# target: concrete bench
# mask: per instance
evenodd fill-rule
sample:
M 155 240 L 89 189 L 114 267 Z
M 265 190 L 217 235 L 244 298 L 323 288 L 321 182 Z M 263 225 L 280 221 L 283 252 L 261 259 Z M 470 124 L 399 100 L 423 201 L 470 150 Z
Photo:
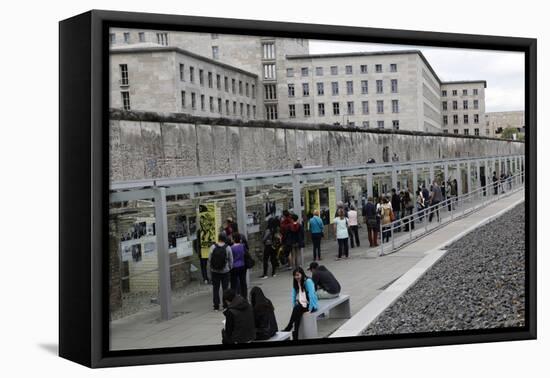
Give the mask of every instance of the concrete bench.
M 291 332 L 278 331 L 276 334 L 269 339 L 265 340 L 257 340 L 254 342 L 266 342 L 279 341 L 290 340 L 291 336 Z
M 318 308 L 316 312 L 312 313 L 304 313 L 302 319 L 299 330 L 299 339 L 304 339 L 317 338 L 318 336 L 317 320 L 324 314 L 324 318 L 343 319 L 347 319 L 351 318 L 350 297 L 351 296 L 342 294 L 336 298 L 326 299 L 318 299 Z

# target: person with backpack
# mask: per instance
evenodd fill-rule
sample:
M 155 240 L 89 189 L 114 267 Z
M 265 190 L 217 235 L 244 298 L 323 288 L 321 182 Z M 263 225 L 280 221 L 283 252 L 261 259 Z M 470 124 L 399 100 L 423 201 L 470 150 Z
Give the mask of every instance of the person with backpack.
M 347 260 L 349 256 L 349 249 L 348 245 L 349 233 L 348 231 L 349 225 L 348 217 L 347 219 L 344 215 L 344 209 L 340 208 L 337 213 L 338 215 L 333 222 L 334 226 L 334 231 L 338 244 L 338 256 L 335 260 L 340 260 L 343 254 Z
M 233 262 L 232 267 L 230 271 L 230 275 L 231 289 L 235 290 L 237 294 L 241 295 L 243 298 L 247 298 L 247 287 L 246 276 L 247 268 L 245 264 L 245 255 L 247 252 L 247 250 L 241 239 L 241 234 L 237 233 L 233 233 L 233 239 L 234 243 L 230 247 L 232 252 Z
M 319 210 L 314 210 L 313 216 L 309 221 L 309 228 L 313 245 L 313 261 L 321 260 L 321 241 L 324 235 L 324 225 L 322 220 L 319 215 L 320 215 Z
M 275 335 L 278 331 L 278 327 L 274 311 L 274 307 L 271 301 L 267 298 L 259 287 L 256 286 L 251 289 L 250 296 L 250 301 L 254 314 L 254 320 L 256 331 L 256 335 L 255 340 L 267 340 Z
M 230 271 L 233 266 L 233 256 L 231 248 L 227 245 L 225 235 L 222 233 L 219 234 L 217 243 L 213 244 L 210 250 L 208 261 L 211 273 L 211 279 L 213 287 L 213 306 L 215 311 L 219 311 L 220 299 L 219 292 L 221 284 L 222 291 L 228 289 L 230 278 Z M 224 302 L 223 306 L 225 309 L 226 305 Z
M 227 344 L 248 343 L 254 340 L 255 336 L 254 315 L 252 307 L 245 298 L 239 295 L 232 289 L 228 289 L 223 292 L 224 307 L 227 309 L 224 311 L 225 321 L 225 326 L 222 330 L 222 343 Z

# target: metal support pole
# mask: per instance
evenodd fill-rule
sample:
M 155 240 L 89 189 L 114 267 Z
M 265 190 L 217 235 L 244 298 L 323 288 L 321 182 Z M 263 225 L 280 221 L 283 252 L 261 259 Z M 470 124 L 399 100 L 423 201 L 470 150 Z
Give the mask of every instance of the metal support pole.
M 154 193 L 155 219 L 155 224 L 158 266 L 159 278 L 159 301 L 161 309 L 161 320 L 169 320 L 172 316 L 171 290 L 170 269 L 170 263 L 168 247 L 167 211 L 166 200 L 166 189 L 163 187 L 159 188 L 155 188 Z
M 449 163 L 444 163 L 444 181 L 445 185 L 447 183 L 449 179 L 448 164 Z M 450 193 L 448 193 L 448 196 L 450 196 Z
M 457 192 L 458 196 L 461 196 L 463 194 L 462 181 L 461 168 L 461 164 L 457 162 L 456 167 L 457 171 L 456 175 L 457 183 Z
M 416 193 L 418 186 L 418 181 L 417 166 L 415 165 L 414 164 L 412 168 L 413 182 L 413 186 L 412 191 L 413 195 L 414 207 L 413 213 L 416 212 L 416 204 L 417 198 Z
M 341 173 L 338 171 L 336 172 L 335 173 L 334 181 L 335 185 L 335 191 L 336 201 L 342 201 L 342 188 Z
M 301 203 L 301 190 L 300 175 L 294 175 L 292 179 L 293 201 L 294 206 L 293 207 L 294 212 L 301 220 L 301 214 L 302 210 Z M 339 185 L 336 183 L 336 201 L 340 200 L 339 199 L 339 194 L 341 197 L 341 180 Z
M 237 221 L 239 233 L 243 234 L 246 238 L 248 237 L 247 232 L 247 224 L 246 201 L 246 189 L 242 180 L 236 180 L 236 199 Z
M 432 184 L 434 182 L 435 178 L 434 168 L 434 164 L 432 163 L 431 165 L 430 163 L 429 170 L 430 184 Z
M 367 197 L 373 197 L 373 184 L 374 184 L 373 180 L 373 176 L 371 171 L 369 169 L 367 172 Z
M 467 163 L 467 193 L 471 193 L 473 191 L 472 188 L 472 182 L 471 167 L 471 163 L 469 160 Z
M 479 189 L 481 188 L 481 164 L 479 160 L 477 160 L 476 163 L 477 179 L 475 188 Z
M 392 167 L 391 177 L 392 181 L 392 188 L 396 189 L 396 191 L 398 190 L 397 185 L 397 171 L 395 167 Z

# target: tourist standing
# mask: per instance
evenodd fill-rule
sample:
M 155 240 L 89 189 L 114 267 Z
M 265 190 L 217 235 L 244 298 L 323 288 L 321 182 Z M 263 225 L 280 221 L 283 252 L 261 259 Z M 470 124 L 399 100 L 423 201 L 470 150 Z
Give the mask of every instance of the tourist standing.
M 372 247 L 378 246 L 378 231 L 380 228 L 380 219 L 377 214 L 376 205 L 375 205 L 372 197 L 368 197 L 367 203 L 365 205 L 363 211 L 363 215 L 366 220 L 367 230 L 368 234 L 369 246 Z
M 254 314 L 252 308 L 245 298 L 235 293 L 233 289 L 224 290 L 223 296 L 224 306 L 227 309 L 224 311 L 225 321 L 225 326 L 222 330 L 222 344 L 228 344 L 247 343 L 253 341 L 255 337 Z
M 412 199 L 412 195 L 409 190 L 408 190 L 404 192 L 403 199 L 403 206 L 404 212 L 403 217 L 408 217 L 405 223 L 404 227 L 404 231 L 409 231 L 409 226 L 413 231 L 415 227 L 414 224 L 414 217 L 412 216 L 414 211 L 414 204 Z
M 334 231 L 338 244 L 338 256 L 336 260 L 340 260 L 344 254 L 346 260 L 349 256 L 349 250 L 348 243 L 349 235 L 348 231 L 349 221 L 344 215 L 344 211 L 342 208 L 337 211 L 338 216 L 333 220 L 334 226 L 333 225 Z
M 225 235 L 223 233 L 218 235 L 218 239 L 217 243 L 213 244 L 210 250 L 208 261 L 210 267 L 212 284 L 213 286 L 213 306 L 215 311 L 219 311 L 220 299 L 219 292 L 221 284 L 222 291 L 227 289 L 229 285 L 230 275 L 230 271 L 233 266 L 233 256 L 231 248 L 226 243 Z M 223 305 L 225 308 L 225 303 Z
M 360 245 L 358 230 L 359 225 L 358 224 L 358 214 L 354 205 L 350 205 L 350 209 L 348 212 L 347 216 L 349 221 L 349 225 L 350 233 L 349 232 L 350 242 L 351 248 L 354 248 L 356 243 L 357 247 L 361 246 Z
M 243 298 L 247 298 L 247 290 L 246 273 L 247 269 L 245 263 L 245 254 L 247 250 L 245 246 L 241 240 L 241 236 L 238 232 L 233 235 L 234 239 L 234 244 L 230 247 L 232 252 L 233 258 L 233 263 L 232 268 L 230 272 L 231 289 L 235 290 L 237 294 L 241 295 Z
M 254 323 L 256 331 L 256 335 L 255 340 L 266 340 L 274 336 L 278 332 L 278 327 L 274 311 L 274 307 L 271 301 L 267 298 L 259 287 L 253 287 L 250 292 L 250 303 L 253 309 L 254 317 Z
M 497 195 L 498 193 L 498 178 L 495 170 L 492 177 L 493 187 L 494 195 Z
M 380 206 L 380 213 L 382 228 L 382 236 L 383 242 L 388 242 L 391 234 L 391 220 L 392 206 L 390 202 L 387 197 L 383 197 L 382 202 Z
M 453 179 L 451 183 L 451 190 L 452 204 L 452 208 L 453 210 L 457 208 L 456 207 L 458 203 L 458 183 L 456 179 Z
M 288 324 L 283 331 L 288 332 L 292 330 L 293 340 L 297 340 L 300 325 L 303 314 L 307 312 L 311 313 L 316 311 L 318 307 L 317 302 L 318 300 L 315 291 L 315 286 L 312 280 L 306 276 L 304 270 L 300 267 L 293 270 L 292 304 L 292 313 Z
M 433 217 L 434 212 L 438 213 L 437 214 L 437 220 L 440 221 L 439 204 L 442 200 L 442 195 L 441 190 L 439 186 L 435 180 L 434 181 L 432 187 L 432 193 L 430 199 L 430 206 L 432 207 L 430 213 L 429 218 L 429 222 L 431 222 Z
M 313 216 L 309 221 L 309 230 L 310 230 L 313 247 L 313 261 L 321 260 L 321 241 L 324 235 L 324 225 L 322 220 L 319 215 L 320 215 L 319 210 L 314 210 Z
M 401 219 L 401 201 L 400 196 L 396 193 L 396 189 L 392 187 L 391 192 L 391 204 L 393 213 L 396 221 L 400 219 Z M 396 226 L 398 226 L 395 230 L 396 232 L 400 231 L 400 224 L 396 222 Z
M 268 222 L 268 226 L 266 229 L 262 240 L 264 245 L 263 262 L 263 272 L 262 279 L 266 279 L 268 278 L 267 274 L 268 270 L 268 263 L 271 262 L 272 272 L 272 277 L 276 276 L 277 259 L 276 252 L 274 246 L 276 244 L 278 244 L 275 239 L 277 237 L 276 232 L 276 227 L 274 226 L 274 222 Z
M 416 200 L 417 210 L 419 218 L 419 221 L 422 222 L 424 217 L 424 213 L 425 203 L 424 198 L 420 189 L 416 192 Z
M 302 261 L 302 251 L 304 247 L 304 233 L 303 226 L 298 222 L 299 218 L 297 214 L 292 214 L 291 218 L 292 220 L 287 237 L 287 241 L 290 248 L 290 253 L 289 258 L 291 267 L 295 268 L 299 267 Z

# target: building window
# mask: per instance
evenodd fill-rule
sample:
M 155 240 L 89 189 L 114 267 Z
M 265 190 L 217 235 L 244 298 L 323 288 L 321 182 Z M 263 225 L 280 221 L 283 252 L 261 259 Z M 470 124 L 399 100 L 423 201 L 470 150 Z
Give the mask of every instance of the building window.
M 212 58 L 216 60 L 219 59 L 219 47 L 217 46 L 212 46 Z
M 290 97 L 294 97 L 295 95 L 295 85 L 293 84 L 288 84 L 288 96 Z
M 243 117 L 244 115 L 244 105 L 241 101 L 240 106 L 240 116 Z
M 125 32 L 123 33 L 124 43 L 128 44 L 129 42 L 130 44 L 130 34 L 129 32 Z
M 347 114 L 350 115 L 354 115 L 354 103 L 353 101 L 349 101 L 348 103 L 347 101 Z
M 479 136 L 480 134 L 479 128 L 475 128 L 474 130 L 474 134 L 475 136 Z
M 450 130 L 444 129 L 443 132 L 444 134 L 448 134 L 448 131 Z
M 453 96 L 457 96 L 457 90 L 452 90 L 452 94 Z
M 237 102 L 235 101 L 233 101 L 233 115 L 237 115 Z
M 209 88 L 213 88 L 213 76 L 212 72 L 208 72 L 207 76 L 208 78 L 208 86 Z
M 296 116 L 295 109 L 295 105 L 293 104 L 289 104 L 289 117 L 291 118 L 295 118 Z
M 278 119 L 277 110 L 277 105 L 266 105 L 266 118 L 269 120 L 274 120 Z
M 391 92 L 393 93 L 397 93 L 398 91 L 398 83 L 397 79 L 392 79 L 391 82 Z
M 253 119 L 257 118 L 256 117 L 256 107 L 254 104 L 252 108 L 253 112 Z
M 221 90 L 221 76 L 222 75 L 218 74 L 216 76 L 216 86 L 218 90 Z
M 264 79 L 276 79 L 276 75 L 275 64 L 264 64 Z
M 145 42 L 145 33 L 143 32 L 139 32 L 138 35 L 139 42 L 141 43 Z
M 449 116 L 445 115 L 443 117 L 443 123 L 444 125 L 448 125 L 448 117 Z
M 473 95 L 478 95 L 478 89 L 473 89 Z
M 392 113 L 399 113 L 399 101 L 397 100 L 392 100 Z
M 474 114 L 474 124 L 479 124 L 479 114 Z
M 250 97 L 249 87 L 249 83 L 245 83 L 245 95 L 246 97 Z
M 323 67 L 316 67 L 315 72 L 316 72 L 316 76 L 323 76 Z
M 311 115 L 310 110 L 310 104 L 303 104 L 304 117 L 309 117 Z
M 254 84 L 252 84 L 251 87 L 251 91 L 252 99 L 255 99 L 256 97 L 256 88 Z
M 362 113 L 364 114 L 368 114 L 369 112 L 369 105 L 368 101 L 362 101 Z
M 265 99 L 268 100 L 273 100 L 277 99 L 276 89 L 276 85 L 274 84 L 269 84 L 264 86 L 265 90 Z M 290 84 L 289 86 L 289 97 L 290 95 Z
M 323 103 L 319 103 L 318 106 L 318 112 L 319 116 L 325 116 L 325 104 Z
M 381 73 L 382 71 L 382 66 L 381 64 L 377 64 L 376 63 L 375 68 L 376 73 Z
M 218 107 L 218 111 L 221 115 L 223 111 L 222 106 L 222 99 L 220 98 L 217 99 Z
M 309 76 L 309 71 L 307 67 L 303 67 L 302 69 L 301 67 L 301 75 L 302 77 L 306 77 Z
M 239 95 L 243 95 L 243 83 L 240 79 L 239 82 Z
M 369 128 L 370 126 L 370 125 L 369 121 L 364 121 L 363 120 L 362 125 L 364 128 Z
M 121 92 L 123 109 L 124 110 L 128 111 L 131 110 L 130 103 L 130 96 L 128 91 L 123 91 Z
M 377 113 L 380 114 L 384 113 L 384 107 L 383 100 L 378 100 L 377 103 Z
M 168 33 L 156 33 L 157 39 L 157 43 L 161 45 L 168 46 Z
M 194 81 L 194 67 L 189 67 L 189 81 L 193 83 Z
M 120 85 L 127 86 L 129 85 L 128 73 L 128 69 L 127 64 L 121 64 L 119 65 L 120 69 L 120 74 L 121 78 L 120 81 Z
M 214 112 L 214 98 L 211 96 L 209 96 L 209 108 L 210 112 Z
M 362 80 L 361 83 L 361 93 L 364 94 L 368 94 L 368 81 L 366 80 Z
M 191 95 L 191 105 L 193 110 L 197 109 L 196 108 L 196 93 L 192 92 Z
M 226 115 L 228 115 L 229 117 L 230 113 L 230 102 L 231 101 L 227 100 L 225 102 L 226 111 Z
M 463 102 L 463 109 L 466 110 L 468 109 L 468 102 L 469 101 L 465 100 Z
M 465 128 L 463 131 L 464 135 L 469 135 L 469 129 Z
M 462 95 L 465 96 L 469 95 L 468 94 L 468 90 L 467 89 L 463 89 Z
M 384 127 L 384 121 L 377 121 L 377 126 L 379 129 L 383 129 Z
M 262 47 L 263 47 L 263 59 L 270 60 L 276 59 L 275 58 L 275 44 L 272 42 L 268 43 L 264 43 Z
M 353 81 L 348 81 L 346 82 L 347 94 L 349 95 L 353 94 Z
M 115 44 L 116 42 L 116 34 L 114 33 L 110 33 L 110 44 Z
M 292 68 L 287 68 L 286 72 L 286 76 L 289 77 L 294 77 L 294 69 Z
M 468 124 L 469 122 L 468 115 L 466 114 L 464 114 L 463 117 L 464 124 Z
M 381 80 L 376 80 L 376 93 L 380 94 L 383 93 L 383 81 Z
M 442 102 L 442 110 L 446 111 L 448 109 L 447 104 L 448 106 L 447 101 L 443 101 L 445 102 Z
M 443 90 L 442 92 L 442 96 L 445 97 L 447 96 L 447 90 Z
M 332 91 L 332 95 L 338 95 L 339 93 L 339 91 L 338 82 L 333 82 L 331 83 Z
M 304 83 L 302 84 L 303 92 L 303 96 L 305 97 L 309 96 L 309 85 L 308 83 Z
M 324 83 L 317 83 L 317 95 L 321 95 L 320 96 L 324 95 Z
M 453 115 L 453 124 L 456 124 L 454 125 L 458 124 L 458 115 L 454 114 L 456 115 Z
M 201 69 L 199 69 L 199 84 L 202 86 L 204 86 L 204 71 Z
M 246 113 L 247 118 L 250 118 L 250 104 L 247 104 L 246 107 L 247 115 Z
M 474 109 L 478 110 L 476 109 L 479 109 L 479 100 L 475 100 L 473 101 Z
M 338 115 L 340 114 L 339 103 L 340 102 L 333 102 L 333 115 Z
M 201 94 L 200 98 L 201 106 L 201 110 L 204 111 L 205 111 L 205 96 Z
M 331 75 L 338 75 L 338 67 L 336 66 L 331 66 L 330 69 Z
M 353 70 L 352 65 L 346 65 L 345 68 L 345 73 L 348 74 L 353 74 Z
M 184 68 L 185 70 L 184 64 L 179 63 L 181 64 L 179 64 L 180 81 L 184 81 L 185 80 L 184 77 Z
M 452 109 L 454 110 L 458 110 L 458 103 L 457 101 L 453 101 L 452 104 Z
M 397 72 L 397 64 L 390 64 L 390 72 Z
M 237 89 L 237 80 L 233 79 L 231 79 L 231 91 L 234 95 L 236 93 Z
M 399 130 L 399 120 L 393 120 L 392 123 L 392 128 L 395 130 Z
M 459 130 L 458 129 L 454 129 L 453 132 L 455 134 L 459 134 Z
M 186 107 L 186 100 L 185 95 L 186 95 L 185 91 L 181 91 L 181 103 L 182 109 L 185 109 Z

